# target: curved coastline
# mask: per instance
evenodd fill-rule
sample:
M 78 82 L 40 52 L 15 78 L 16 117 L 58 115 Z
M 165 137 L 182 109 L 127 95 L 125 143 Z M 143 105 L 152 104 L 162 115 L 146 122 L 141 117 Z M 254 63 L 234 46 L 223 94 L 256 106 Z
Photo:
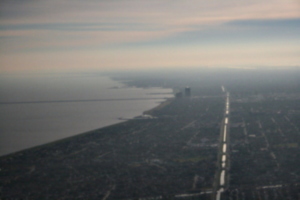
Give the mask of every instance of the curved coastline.
M 42 148 L 49 147 L 52 145 L 59 144 L 57 143 L 68 141 L 68 140 L 71 141 L 71 140 L 76 138 L 77 140 L 79 137 L 83 137 L 89 134 L 94 134 L 101 131 L 102 130 L 128 123 L 129 122 L 135 120 L 134 118 L 130 118 L 130 119 L 123 120 L 123 119 L 118 121 L 118 122 L 113 124 L 101 127 L 84 132 L 80 133 L 70 136 L 60 139 L 45 143 L 31 147 L 20 150 L 6 154 L 2 155 L 0 155 L 0 158 L 3 159 L 10 158 L 8 157 L 21 155 L 24 153 L 22 152 L 31 151 L 35 151 Z M 165 107 L 165 106 L 169 105 L 174 98 L 173 97 L 171 98 L 166 98 L 156 106 L 153 108 L 152 108 L 149 110 L 144 111 L 143 114 L 147 114 L 151 115 L 154 112 Z
M 2 112 L 7 114 L 1 116 L 2 125 L 0 127 L 1 131 L 0 153 L 0 157 L 16 153 L 28 149 L 41 146 L 85 133 L 123 122 L 119 120 L 120 118 L 127 119 L 132 119 L 137 116 L 141 116 L 143 112 L 156 107 L 161 102 L 172 96 L 172 89 L 168 88 L 155 86 L 144 88 L 137 84 L 130 86 L 106 76 L 80 77 L 68 75 L 60 77 L 55 76 L 56 80 L 55 85 L 53 82 L 53 76 L 43 76 L 44 85 L 40 83 L 40 78 L 29 76 L 21 80 L 8 80 L 6 86 L 6 91 L 15 90 L 16 96 L 11 96 L 10 93 L 4 93 L 0 101 L 6 104 L 0 104 Z M 16 88 L 12 87 L 18 81 L 24 83 Z M 63 85 L 63 88 L 57 90 L 56 85 Z M 37 85 L 42 85 L 42 87 L 33 88 Z M 66 93 L 61 91 L 67 90 L 71 92 Z M 23 96 L 20 94 L 28 94 Z
M 153 108 L 149 110 L 143 112 L 143 114 L 152 115 L 153 113 L 154 112 L 158 110 L 163 108 L 171 103 L 174 99 L 174 97 L 172 98 L 166 98 L 166 100 L 160 103 L 160 104 Z

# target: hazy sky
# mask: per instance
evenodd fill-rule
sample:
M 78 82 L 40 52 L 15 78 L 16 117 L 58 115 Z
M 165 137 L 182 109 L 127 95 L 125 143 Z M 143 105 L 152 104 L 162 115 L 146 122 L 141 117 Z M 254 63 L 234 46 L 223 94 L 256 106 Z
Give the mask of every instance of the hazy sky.
M 76 0 L 1 0 L 0 7 L 0 72 L 22 71 L 93 70 L 161 68 L 184 67 L 209 67 L 213 66 L 230 67 L 281 66 L 300 66 L 300 0 L 185 0 Z

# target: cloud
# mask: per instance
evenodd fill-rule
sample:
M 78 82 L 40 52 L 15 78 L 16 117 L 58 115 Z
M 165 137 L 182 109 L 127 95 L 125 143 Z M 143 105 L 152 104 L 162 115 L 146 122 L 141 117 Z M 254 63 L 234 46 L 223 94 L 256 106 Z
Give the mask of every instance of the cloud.
M 295 28 L 300 29 L 300 18 L 295 18 L 289 19 L 283 18 L 285 19 L 259 19 L 241 20 L 237 20 L 228 22 L 227 25 L 235 26 L 252 27 L 260 27 L 272 28 L 276 27 L 287 28 Z
M 298 65 L 300 61 L 300 56 L 295 52 L 299 52 L 299 43 L 292 43 L 278 46 L 272 43 L 268 44 L 264 43 L 258 45 L 256 44 L 248 45 L 235 43 L 230 45 L 202 46 L 181 46 L 173 47 L 165 46 L 158 48 L 128 48 L 125 50 L 119 48 L 113 49 L 104 49 L 77 51 L 54 51 L 45 53 L 41 52 L 30 52 L 17 55 L 0 55 L 0 62 L 2 70 L 23 69 L 39 70 L 80 69 L 118 69 L 125 68 L 129 69 L 140 68 L 144 68 L 177 67 L 181 67 L 190 66 L 194 67 L 203 66 L 217 66 L 221 67 L 236 66 L 242 67 L 247 66 L 255 66 L 259 65 L 264 66 L 285 66 Z
M 242 61 L 253 63 L 266 63 L 267 59 L 261 58 L 257 52 L 266 52 L 270 64 L 277 59 L 282 59 L 277 63 L 286 63 L 289 57 L 292 63 L 296 63 L 295 54 L 300 49 L 291 44 L 299 44 L 299 12 L 300 8 L 298 3 L 294 0 L 210 0 L 189 0 L 185 1 L 173 0 L 112 0 L 108 1 L 102 0 L 58 0 L 44 1 L 30 0 L 26 1 L 16 0 L 2 0 L 0 8 L 0 55 L 3 65 L 18 66 L 25 65 L 38 67 L 42 63 L 55 61 L 57 66 L 78 66 L 89 60 L 91 66 L 96 67 L 98 63 L 117 67 L 126 64 L 130 66 L 153 65 L 157 66 L 164 65 L 168 66 L 189 64 L 194 66 L 202 62 L 208 65 L 227 63 L 242 63 Z M 278 54 L 266 46 L 283 49 L 279 55 L 285 55 L 272 60 L 270 54 Z M 236 50 L 237 46 L 248 50 Z M 289 52 L 292 58 L 283 52 Z M 256 56 L 260 59 L 248 59 Z
M 42 23 L 98 23 L 102 22 L 115 23 L 140 23 L 149 24 L 153 23 L 167 26 L 171 26 L 211 23 L 216 23 L 231 20 L 259 18 L 293 18 L 299 16 L 299 6 L 294 0 L 250 0 L 241 1 L 239 0 L 213 0 L 209 1 L 205 0 L 191 0 L 185 1 L 163 0 L 154 0 L 150 1 L 146 0 L 98 1 L 91 0 L 83 1 L 71 0 L 33 1 L 13 1 L 3 0 L 1 11 L 2 14 L 1 19 L 1 23 L 12 23 L 16 24 L 23 23 L 33 23 L 37 24 Z

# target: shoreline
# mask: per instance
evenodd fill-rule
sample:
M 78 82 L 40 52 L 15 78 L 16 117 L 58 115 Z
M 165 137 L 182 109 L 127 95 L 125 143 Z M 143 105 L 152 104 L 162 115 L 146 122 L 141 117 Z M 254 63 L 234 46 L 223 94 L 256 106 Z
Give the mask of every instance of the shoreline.
M 23 155 L 21 154 L 25 151 L 32 151 L 49 146 L 54 145 L 58 143 L 63 142 L 69 140 L 73 140 L 71 139 L 79 137 L 83 137 L 86 135 L 94 133 L 97 131 L 101 131 L 103 129 L 109 128 L 115 126 L 116 126 L 127 123 L 137 119 L 131 118 L 133 119 L 128 119 L 122 120 L 118 119 L 117 122 L 110 125 L 105 126 L 90 130 L 80 133 L 70 136 L 56 140 L 42 144 L 27 148 L 13 152 L 7 154 L 1 155 L 0 154 L 0 159 L 6 159 L 6 157 L 14 156 L 18 154 Z M 163 99 L 163 98 L 161 99 L 165 101 L 163 101 L 153 108 L 149 110 L 142 112 L 142 116 L 144 114 L 149 114 L 166 106 L 170 104 L 174 99 L 174 97 L 171 98 L 167 98 Z
M 22 156 L 22 152 L 27 151 L 35 150 L 41 148 L 57 144 L 57 143 L 66 141 L 67 140 L 71 140 L 73 138 L 78 137 L 82 137 L 88 134 L 91 134 L 102 129 L 109 128 L 113 126 L 120 125 L 120 124 L 128 122 L 130 120 L 125 120 L 127 121 L 121 121 L 121 122 L 106 126 L 95 129 L 74 135 L 60 139 L 50 142 L 46 143 L 31 147 L 21 150 L 7 154 L 3 155 L 0 156 L 0 159 L 5 159 L 5 157 L 15 156 L 13 155 L 16 154 L 21 154 Z
M 157 110 L 159 110 L 170 104 L 174 99 L 174 97 L 170 98 L 166 98 L 165 101 L 160 102 L 160 104 L 153 108 L 149 110 L 144 111 L 143 114 L 152 115 L 154 111 L 155 112 Z
M 87 83 L 81 87 L 77 88 L 78 81 L 72 75 L 67 86 L 62 89 L 68 88 L 73 89 L 67 97 L 63 96 L 60 90 L 53 90 L 56 88 L 50 88 L 53 93 L 56 92 L 53 98 L 36 98 L 44 92 L 43 87 L 33 91 L 33 97 L 34 98 L 10 98 L 8 93 L 6 98 L 2 98 L 0 104 L 3 108 L 3 112 L 10 114 L 1 117 L 3 123 L 1 127 L 2 133 L 1 150 L 0 157 L 16 153 L 39 146 L 58 141 L 92 131 L 123 122 L 119 118 L 131 119 L 137 116 L 141 116 L 145 111 L 153 109 L 172 96 L 172 88 L 167 88 L 153 86 L 146 89 L 142 88 L 139 84 L 133 85 L 127 85 L 108 76 L 82 77 Z M 85 87 L 87 92 L 82 95 L 78 95 L 74 92 Z M 27 78 L 30 83 L 38 83 L 39 80 Z M 64 83 L 64 75 L 57 80 L 57 83 Z M 54 80 L 48 78 L 46 79 L 49 84 Z M 96 84 L 100 84 L 99 88 L 92 87 Z M 10 85 L 13 85 L 15 80 L 11 80 Z M 111 89 L 116 87 L 120 90 Z M 19 116 L 20 109 L 22 112 Z

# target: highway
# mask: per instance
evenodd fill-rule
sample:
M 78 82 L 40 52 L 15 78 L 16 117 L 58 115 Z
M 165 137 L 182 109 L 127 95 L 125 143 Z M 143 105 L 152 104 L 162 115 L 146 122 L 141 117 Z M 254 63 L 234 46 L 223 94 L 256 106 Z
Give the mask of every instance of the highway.
M 223 138 L 222 142 L 220 144 L 222 145 L 221 152 L 219 155 L 221 155 L 220 163 L 219 164 L 219 168 L 220 174 L 218 178 L 218 184 L 217 189 L 216 200 L 221 200 L 221 195 L 225 188 L 226 182 L 227 165 L 228 159 L 227 157 L 228 153 L 227 148 L 228 150 L 228 126 L 229 122 L 230 104 L 230 93 L 228 92 L 226 92 L 226 100 L 225 107 L 224 118 L 222 122 L 222 126 L 223 126 L 221 134 L 221 138 Z M 225 92 L 226 90 L 223 85 L 222 87 L 222 91 Z

